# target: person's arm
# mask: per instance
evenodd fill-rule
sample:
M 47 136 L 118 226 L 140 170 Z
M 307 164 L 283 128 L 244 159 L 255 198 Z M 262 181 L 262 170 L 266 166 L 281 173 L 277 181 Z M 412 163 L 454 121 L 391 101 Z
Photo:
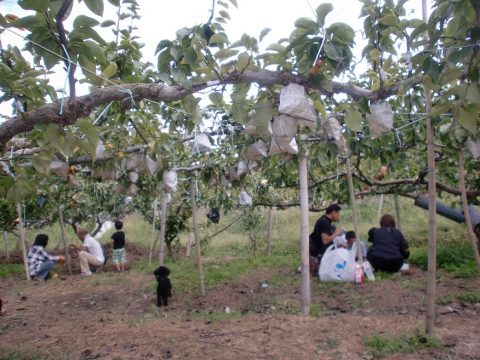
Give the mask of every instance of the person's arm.
M 404 258 L 404 259 L 408 259 L 410 255 L 409 246 L 409 245 L 408 241 L 404 238 L 403 234 L 399 231 L 400 241 L 400 252 Z
M 41 257 L 44 261 L 55 261 L 55 262 L 59 260 L 60 258 L 60 256 L 55 256 L 48 254 L 43 248 L 41 251 L 40 249 Z
M 342 234 L 343 233 L 343 229 L 342 228 L 338 228 L 331 234 L 333 235 L 328 235 L 327 233 L 321 232 L 322 243 L 325 245 L 326 245 L 332 242 L 334 238 Z
M 373 243 L 374 241 L 373 239 L 375 230 L 377 229 L 373 227 L 374 228 L 371 228 L 368 232 L 368 242 L 369 242 Z

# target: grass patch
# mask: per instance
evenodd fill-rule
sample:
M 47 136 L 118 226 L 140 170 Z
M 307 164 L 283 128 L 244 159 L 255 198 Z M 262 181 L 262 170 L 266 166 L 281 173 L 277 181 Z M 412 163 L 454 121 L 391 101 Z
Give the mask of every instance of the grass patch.
M 28 349 L 8 348 L 0 348 L 0 360 L 40 360 L 47 359 L 43 355 L 38 352 L 38 349 Z
M 448 292 L 448 293 L 444 295 L 437 298 L 436 303 L 439 305 L 446 305 L 450 304 L 454 302 L 456 298 L 455 294 Z
M 323 306 L 320 304 L 316 304 L 314 303 L 310 305 L 310 316 L 315 317 L 322 317 L 324 313 Z
M 437 264 L 438 268 L 443 269 L 453 277 L 468 278 L 472 278 L 477 277 L 478 273 L 470 245 L 465 242 L 457 242 L 456 243 L 452 242 L 438 246 L 437 251 Z M 428 261 L 428 250 L 426 246 L 422 247 L 412 248 L 409 262 L 414 265 L 418 266 L 425 270 L 427 269 Z
M 269 257 L 265 256 L 254 258 L 230 258 L 226 260 L 221 258 L 208 259 L 203 265 L 205 276 L 205 284 L 206 288 L 212 288 L 224 283 L 229 283 L 234 281 L 247 272 L 262 268 L 275 268 L 287 266 L 295 266 L 297 260 L 294 254 L 282 254 Z M 175 293 L 186 293 L 194 290 L 199 287 L 199 279 L 196 261 L 192 258 L 185 258 L 174 262 L 166 262 L 166 266 L 172 271 L 170 276 Z M 152 263 L 149 267 L 147 260 L 137 263 L 134 267 L 134 271 L 138 271 L 143 273 L 152 274 L 152 281 L 154 281 L 153 272 L 157 265 Z
M 197 312 L 192 312 L 191 315 L 192 317 L 200 319 L 214 322 L 216 321 L 229 320 L 241 317 L 241 313 L 237 311 L 199 311 Z
M 373 356 L 381 356 L 394 353 L 413 353 L 423 349 L 434 348 L 438 348 L 442 346 L 441 340 L 436 335 L 428 336 L 417 331 L 414 333 L 405 333 L 399 336 L 390 336 L 377 334 L 364 338 L 363 342 Z
M 5 264 L 0 264 L 0 277 L 4 278 L 14 276 L 19 276 L 23 274 L 24 274 L 24 268 L 23 264 L 11 264 L 7 263 Z
M 464 304 L 473 304 L 480 303 L 480 290 L 466 290 L 468 291 L 463 291 L 458 297 L 459 300 Z

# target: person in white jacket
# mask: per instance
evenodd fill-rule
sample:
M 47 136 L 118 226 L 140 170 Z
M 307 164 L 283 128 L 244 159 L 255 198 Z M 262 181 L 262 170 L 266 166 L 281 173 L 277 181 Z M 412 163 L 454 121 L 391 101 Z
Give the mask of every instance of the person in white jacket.
M 81 275 L 86 276 L 93 275 L 90 269 L 90 265 L 95 266 L 101 266 L 105 263 L 105 259 L 102 248 L 100 244 L 96 239 L 89 235 L 85 229 L 80 229 L 76 232 L 78 237 L 84 245 L 80 246 L 70 245 L 79 251 L 78 253 L 81 271 Z

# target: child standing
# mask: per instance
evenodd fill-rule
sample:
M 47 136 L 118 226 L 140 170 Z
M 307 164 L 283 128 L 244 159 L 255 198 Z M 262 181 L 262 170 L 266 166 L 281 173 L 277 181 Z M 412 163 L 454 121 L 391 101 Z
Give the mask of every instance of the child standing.
M 118 220 L 115 223 L 115 228 L 117 231 L 112 235 L 113 247 L 113 255 L 112 253 L 113 262 L 116 266 L 117 272 L 121 272 L 125 271 L 126 256 L 125 249 L 125 234 L 122 230 L 123 226 L 123 222 Z

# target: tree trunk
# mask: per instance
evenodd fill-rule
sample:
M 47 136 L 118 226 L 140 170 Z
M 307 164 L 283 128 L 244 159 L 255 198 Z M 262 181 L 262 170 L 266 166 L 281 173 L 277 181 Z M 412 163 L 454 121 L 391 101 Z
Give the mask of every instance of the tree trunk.
M 384 194 L 381 194 L 379 198 L 379 200 L 377 212 L 377 224 L 379 224 L 382 216 L 383 205 L 384 199 Z
M 301 242 L 300 246 L 301 260 L 301 305 L 303 315 L 308 315 L 310 311 L 310 282 L 309 259 L 309 217 L 308 190 L 307 173 L 308 175 L 307 162 L 308 151 L 305 147 L 299 157 L 299 169 L 300 191 L 301 226 Z
M 436 282 L 436 244 L 437 240 L 436 217 L 436 173 L 435 160 L 434 137 L 434 132 L 431 115 L 429 115 L 432 107 L 431 91 L 425 88 L 425 102 L 426 100 L 425 111 L 427 114 L 426 122 L 427 132 L 427 154 L 429 209 L 429 229 L 428 252 L 427 290 L 426 299 L 426 333 L 430 334 L 434 332 L 435 314 Z M 426 0 L 422 0 L 422 15 L 424 21 L 427 22 L 427 7 Z
M 26 248 L 25 233 L 23 223 L 22 211 L 20 202 L 16 204 L 17 215 L 19 219 L 18 228 L 19 226 L 19 236 L 22 249 L 23 260 L 24 262 L 24 266 L 26 274 L 26 278 L 29 282 L 31 280 L 28 267 L 27 253 Z
M 161 207 L 161 211 L 160 224 L 161 225 L 160 232 L 160 239 L 159 260 L 159 264 L 160 266 L 164 265 L 165 247 L 165 233 L 166 221 L 167 203 L 167 199 L 168 195 L 166 192 L 162 191 Z
M 357 209 L 355 198 L 355 194 L 353 184 L 350 159 L 348 156 L 346 159 L 346 165 L 347 179 L 350 196 L 350 200 L 352 209 L 352 217 L 354 229 L 356 235 L 357 249 L 357 255 L 359 263 L 363 263 L 363 257 L 360 239 L 360 235 L 358 230 Z
M 459 171 L 460 183 L 461 197 L 463 206 L 463 210 L 469 238 L 476 263 L 477 263 L 477 267 L 480 271 L 480 257 L 478 248 L 477 243 L 477 239 L 474 233 L 470 214 L 468 206 L 468 202 L 466 194 L 465 169 L 465 163 L 464 154 L 462 148 L 459 151 Z
M 399 203 L 399 197 L 396 193 L 394 196 L 394 200 L 396 219 L 397 220 L 396 222 L 397 228 L 401 231 L 402 231 L 401 218 L 400 208 Z
M 8 240 L 8 235 L 7 231 L 5 231 L 3 232 L 4 238 L 4 243 L 6 258 L 8 261 L 9 257 Z
M 156 218 L 157 200 L 155 197 L 153 209 L 154 208 L 153 212 L 152 223 L 152 231 L 150 244 L 150 248 L 148 262 L 148 266 L 152 265 L 151 264 L 153 253 L 155 241 L 155 235 L 156 231 L 155 226 Z
M 188 233 L 188 239 L 186 247 L 186 257 L 189 257 L 191 253 L 192 243 L 193 245 L 194 239 L 194 235 L 192 231 Z
M 64 254 L 66 259 L 69 275 L 72 275 L 72 271 L 70 258 L 66 241 L 65 236 L 65 230 L 63 216 L 60 203 L 57 204 L 57 209 L 59 217 L 59 221 L 61 232 L 61 237 L 62 243 L 64 247 Z
M 271 205 L 269 208 L 268 220 L 268 224 L 267 243 L 267 255 L 270 256 L 272 252 L 272 242 L 273 232 L 272 234 L 273 226 L 273 208 Z
M 196 175 L 192 173 L 192 177 L 190 185 L 190 199 L 192 215 L 192 231 L 194 235 L 196 251 L 196 257 L 200 283 L 200 293 L 203 298 L 206 294 L 205 289 L 204 277 L 204 273 L 202 260 L 200 239 L 198 235 L 197 222 L 196 214 L 197 210 L 196 199 L 196 188 L 195 183 L 196 179 Z

